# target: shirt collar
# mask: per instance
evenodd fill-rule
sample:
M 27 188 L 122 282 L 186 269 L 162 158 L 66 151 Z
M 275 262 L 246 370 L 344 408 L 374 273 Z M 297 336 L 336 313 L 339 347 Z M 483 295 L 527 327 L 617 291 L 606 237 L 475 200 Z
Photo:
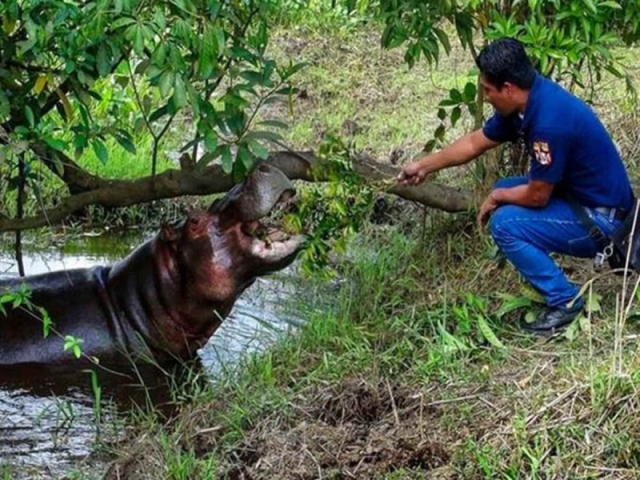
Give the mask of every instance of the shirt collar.
M 536 114 L 537 108 L 539 101 L 539 93 L 543 84 L 544 80 L 540 74 L 536 74 L 533 84 L 531 88 L 525 109 L 523 121 L 522 126 L 523 130 L 527 128 L 535 116 Z

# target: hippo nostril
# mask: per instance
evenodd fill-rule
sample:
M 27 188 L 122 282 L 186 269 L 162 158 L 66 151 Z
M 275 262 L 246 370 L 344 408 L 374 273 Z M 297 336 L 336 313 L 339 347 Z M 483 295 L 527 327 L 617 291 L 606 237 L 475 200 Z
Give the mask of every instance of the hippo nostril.
M 264 164 L 260 164 L 258 167 L 258 170 L 261 172 L 266 173 L 270 170 L 269 169 L 268 165 Z

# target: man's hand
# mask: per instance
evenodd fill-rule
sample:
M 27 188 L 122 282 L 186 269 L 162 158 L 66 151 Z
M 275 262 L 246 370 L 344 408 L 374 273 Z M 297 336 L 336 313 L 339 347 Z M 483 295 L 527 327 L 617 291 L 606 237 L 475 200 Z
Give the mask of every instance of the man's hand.
M 493 211 L 499 206 L 499 203 L 494 200 L 490 194 L 485 200 L 481 206 L 477 218 L 477 223 L 480 230 L 483 229 Z
M 421 160 L 417 160 L 405 166 L 398 176 L 396 180 L 404 185 L 416 185 L 422 182 L 426 178 L 427 172 L 422 163 Z

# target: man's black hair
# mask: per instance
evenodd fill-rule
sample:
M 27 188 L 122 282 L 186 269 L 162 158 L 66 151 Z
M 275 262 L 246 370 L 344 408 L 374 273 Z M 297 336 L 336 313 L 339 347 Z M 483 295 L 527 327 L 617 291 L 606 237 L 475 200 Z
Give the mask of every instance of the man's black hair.
M 477 66 L 488 82 L 500 90 L 506 81 L 524 89 L 530 89 L 534 82 L 536 75 L 536 71 L 527 55 L 523 45 L 518 40 L 511 38 L 502 38 L 494 41 L 485 47 L 479 54 L 476 60 Z

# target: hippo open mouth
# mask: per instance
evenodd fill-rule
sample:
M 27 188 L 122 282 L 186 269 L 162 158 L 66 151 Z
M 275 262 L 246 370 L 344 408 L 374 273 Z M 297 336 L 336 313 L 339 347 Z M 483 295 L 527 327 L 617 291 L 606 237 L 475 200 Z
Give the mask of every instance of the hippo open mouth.
M 254 220 L 242 223 L 241 229 L 244 234 L 251 238 L 251 243 L 250 252 L 253 256 L 258 257 L 266 261 L 270 260 L 275 261 L 288 256 L 297 252 L 303 243 L 304 235 L 291 235 L 284 231 L 279 224 L 279 219 L 283 214 L 287 212 L 295 195 L 295 192 L 285 191 L 280 198 L 275 204 L 270 214 L 259 220 Z
M 209 209 L 209 213 L 216 213 L 219 217 L 219 223 L 223 229 L 231 229 L 238 227 L 244 238 L 245 253 L 270 265 L 276 269 L 293 260 L 303 244 L 304 235 L 289 235 L 274 223 L 291 204 L 296 192 L 289 179 L 278 169 L 266 164 L 261 164 L 247 178 L 244 182 L 232 188 L 223 199 L 215 201 Z

